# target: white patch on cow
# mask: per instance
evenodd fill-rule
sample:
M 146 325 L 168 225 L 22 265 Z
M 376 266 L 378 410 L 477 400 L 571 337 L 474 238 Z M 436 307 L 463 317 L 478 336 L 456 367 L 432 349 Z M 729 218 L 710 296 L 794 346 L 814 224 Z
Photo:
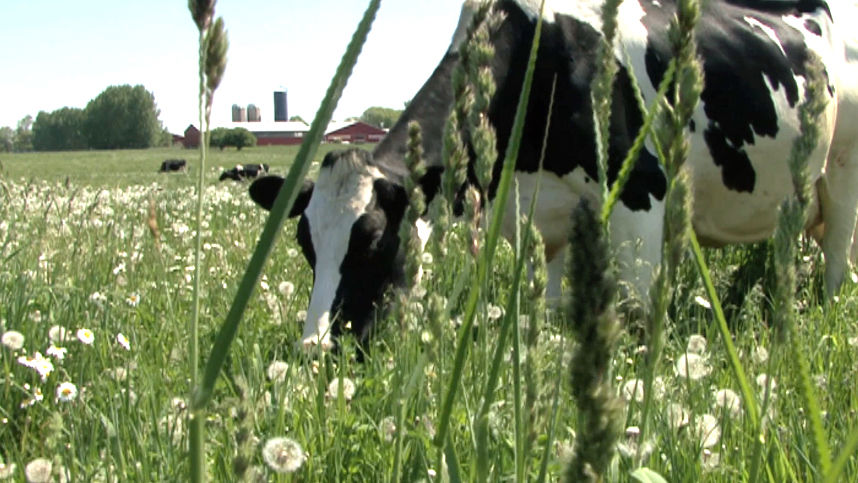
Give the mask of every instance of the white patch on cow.
M 312 197 L 304 213 L 309 224 L 312 244 L 316 257 L 314 272 L 314 284 L 303 332 L 302 343 L 306 349 L 319 343 L 325 350 L 332 346 L 330 334 L 332 316 L 330 312 L 341 278 L 340 267 L 346 256 L 353 224 L 366 210 L 374 195 L 373 181 L 384 176 L 374 167 L 343 157 L 331 167 L 322 168 L 316 181 Z
M 778 36 L 774 29 L 769 26 L 764 24 L 759 20 L 753 17 L 745 16 L 744 18 L 745 22 L 749 24 L 753 28 L 757 28 L 761 30 L 779 49 L 784 57 L 788 57 Z
M 652 282 L 654 270 L 661 261 L 664 211 L 664 203 L 650 196 L 652 207 L 649 211 L 633 211 L 629 209 L 622 203 L 617 203 L 612 213 L 609 226 L 612 246 L 616 254 L 620 275 L 619 279 L 629 284 L 628 288 L 639 299 L 646 300 Z
M 644 100 L 651 102 L 656 97 L 657 87 L 652 82 L 647 72 L 645 63 L 648 32 L 642 21 L 646 14 L 639 2 L 634 0 L 626 0 L 620 5 L 618 24 L 622 27 L 617 30 L 618 40 L 615 44 L 615 55 L 622 65 L 633 71 L 638 81 Z
M 467 32 L 468 28 L 472 22 L 476 5 L 470 0 L 463 2 L 458 23 L 451 42 L 448 52 L 450 53 L 459 51 L 461 46 L 467 39 Z

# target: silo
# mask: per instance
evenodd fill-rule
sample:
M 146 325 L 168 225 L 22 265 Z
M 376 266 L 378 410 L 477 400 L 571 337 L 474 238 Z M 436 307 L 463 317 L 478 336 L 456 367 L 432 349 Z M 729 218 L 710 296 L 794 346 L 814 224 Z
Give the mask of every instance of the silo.
M 274 121 L 288 121 L 287 98 L 287 93 L 285 89 L 281 91 L 274 91 Z
M 247 122 L 247 112 L 246 108 L 235 104 L 232 107 L 232 122 Z
M 248 122 L 261 122 L 261 112 L 259 108 L 254 104 L 249 104 L 247 107 L 247 118 Z

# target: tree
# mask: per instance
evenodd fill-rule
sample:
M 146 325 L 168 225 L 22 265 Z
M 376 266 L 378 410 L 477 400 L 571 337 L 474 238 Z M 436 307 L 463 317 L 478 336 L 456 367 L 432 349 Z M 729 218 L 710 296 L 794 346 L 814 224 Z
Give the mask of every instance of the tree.
M 230 130 L 226 128 L 215 128 L 210 132 L 210 136 L 209 141 L 210 146 L 217 147 L 222 151 L 228 144 L 228 138 Z
M 83 132 L 84 121 L 85 117 L 83 109 L 65 107 L 49 113 L 43 111 L 38 114 L 33 125 L 33 148 L 37 151 L 52 151 L 85 149 L 87 145 Z
M 15 132 L 14 145 L 14 151 L 20 152 L 25 151 L 31 151 L 33 148 L 32 139 L 33 135 L 32 130 L 33 118 L 29 114 L 19 121 Z
M 13 129 L 7 126 L 3 126 L 5 127 L 0 128 L 0 151 L 5 152 L 11 152 L 14 150 L 15 132 Z
M 157 145 L 162 128 L 158 117 L 160 113 L 156 106 L 153 94 L 149 92 L 141 85 L 109 86 L 85 107 L 84 133 L 89 147 L 96 149 L 112 149 L 145 148 Z
M 222 150 L 226 147 L 233 146 L 240 150 L 244 147 L 251 146 L 255 146 L 257 141 L 256 137 L 248 130 L 244 128 L 236 128 L 232 129 L 222 128 L 217 128 L 211 131 L 209 144 Z
M 392 127 L 398 119 L 402 112 L 402 110 L 380 107 L 370 107 L 361 115 L 360 120 L 366 123 L 382 129 L 388 129 Z

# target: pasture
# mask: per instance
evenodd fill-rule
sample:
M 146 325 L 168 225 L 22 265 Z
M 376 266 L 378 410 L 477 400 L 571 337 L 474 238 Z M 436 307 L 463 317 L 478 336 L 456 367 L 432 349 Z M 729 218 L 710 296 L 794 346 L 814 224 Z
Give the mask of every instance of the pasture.
M 0 361 L 3 384 L 0 397 L 0 476 L 23 482 L 25 467 L 50 472 L 55 481 L 183 481 L 188 473 L 189 323 L 192 310 L 196 152 L 163 150 L 3 155 L 0 176 Z M 442 481 L 452 474 L 470 475 L 484 457 L 492 482 L 514 479 L 518 463 L 529 481 L 544 473 L 552 481 L 560 479 L 580 425 L 570 390 L 571 354 L 578 347 L 561 308 L 541 310 L 526 287 L 522 294 L 518 361 L 511 350 L 502 354 L 500 378 L 484 421 L 477 419 L 511 281 L 514 248 L 504 241 L 493 264 L 449 429 L 450 448 L 440 460 L 433 440 L 453 363 L 464 294 L 474 276 L 467 226 L 453 228 L 444 259 L 424 257 L 425 279 L 421 288 L 383 321 L 362 364 L 355 361 L 353 344 L 346 338 L 343 353 L 307 357 L 293 345 L 301 337 L 301 311 L 306 309 L 313 277 L 294 240 L 295 224 L 290 220 L 283 231 L 241 325 L 216 391 L 206 426 L 208 477 L 213 481 Z M 810 456 L 815 451 L 796 361 L 785 343 L 774 339 L 767 302 L 760 283 L 750 285 L 732 312 L 732 337 L 763 412 L 764 428 L 758 439 L 750 430 L 712 313 L 694 265 L 684 262 L 671 306 L 665 350 L 656 375 L 654 419 L 645 440 L 638 440 L 642 396 L 640 388 L 645 350 L 638 327 L 627 325 L 612 363 L 613 389 L 623 402 L 620 422 L 625 430 L 610 472 L 611 480 L 630 481 L 630 472 L 644 465 L 670 481 L 745 481 L 756 457 L 767 481 L 808 481 L 821 477 Z M 824 436 L 836 458 L 857 424 L 858 298 L 854 273 L 836 300 L 821 302 L 821 256 L 814 242 L 801 241 L 796 339 L 806 357 L 824 423 Z M 294 149 L 261 148 L 209 153 L 203 227 L 202 357 L 206 358 L 267 214 L 248 199 L 246 183 L 216 182 L 221 169 L 239 163 L 268 163 L 281 174 L 291 162 Z M 749 246 L 705 252 L 718 291 L 725 296 L 735 285 L 737 271 L 761 260 Z M 278 453 L 282 468 L 298 467 L 295 473 L 275 473 L 265 455 L 281 436 L 299 443 Z M 192 174 L 157 174 L 158 163 L 174 156 L 188 159 Z M 843 482 L 858 478 L 858 465 L 848 457 Z M 439 308 L 446 301 L 453 310 L 447 318 Z

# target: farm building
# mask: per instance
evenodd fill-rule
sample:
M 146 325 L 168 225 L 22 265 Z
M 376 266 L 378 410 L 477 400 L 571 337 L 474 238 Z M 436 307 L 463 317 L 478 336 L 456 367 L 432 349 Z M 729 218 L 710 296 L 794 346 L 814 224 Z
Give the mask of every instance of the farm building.
M 251 132 L 257 139 L 257 146 L 280 145 L 296 145 L 301 143 L 311 127 L 301 121 L 293 121 L 277 122 L 232 122 L 217 126 L 229 129 L 238 128 L 244 128 Z M 329 124 L 324 137 L 324 142 L 350 144 L 373 143 L 380 142 L 387 133 L 383 130 L 359 121 L 353 122 L 333 122 Z M 191 124 L 185 132 L 184 146 L 188 148 L 197 147 L 199 144 L 200 134 L 196 127 Z
M 201 134 L 199 130 L 193 125 L 189 125 L 184 132 L 184 137 L 182 143 L 185 148 L 195 148 L 199 146 Z
M 378 143 L 386 136 L 386 131 L 363 122 L 358 121 L 350 123 L 344 123 L 337 125 L 333 124 L 329 125 L 324 138 L 326 142 L 355 144 L 366 143 Z

